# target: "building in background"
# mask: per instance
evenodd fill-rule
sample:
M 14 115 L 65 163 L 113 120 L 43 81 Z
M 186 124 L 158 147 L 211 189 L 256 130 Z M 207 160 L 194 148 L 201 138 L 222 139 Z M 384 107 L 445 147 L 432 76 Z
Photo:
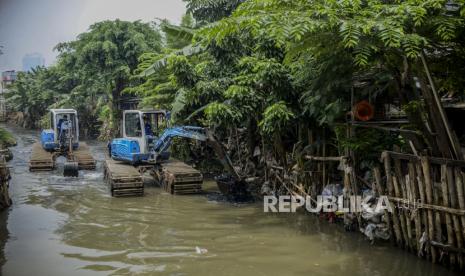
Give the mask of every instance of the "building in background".
M 4 93 L 6 93 L 9 87 L 16 81 L 17 77 L 17 72 L 13 70 L 9 71 L 6 71 L 2 72 L 0 82 L 0 121 L 2 122 L 6 120 L 7 114 L 7 109 L 5 100 Z
M 5 90 L 12 84 L 16 81 L 17 76 L 17 72 L 13 70 L 9 70 L 11 71 L 6 71 L 2 72 L 1 77 L 1 91 L 0 91 L 2 94 L 4 89 Z
M 22 70 L 26 72 L 37 67 L 41 66 L 45 66 L 45 60 L 41 54 L 39 53 L 31 53 L 33 54 L 28 54 L 23 57 L 22 62 Z

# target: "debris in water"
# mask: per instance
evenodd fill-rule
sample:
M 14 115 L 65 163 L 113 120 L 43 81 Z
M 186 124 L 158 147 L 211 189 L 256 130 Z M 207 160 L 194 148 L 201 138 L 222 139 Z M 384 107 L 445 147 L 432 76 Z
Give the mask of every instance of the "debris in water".
M 205 248 L 201 248 L 197 246 L 196 247 L 196 253 L 199 254 L 204 254 L 208 253 L 208 250 Z

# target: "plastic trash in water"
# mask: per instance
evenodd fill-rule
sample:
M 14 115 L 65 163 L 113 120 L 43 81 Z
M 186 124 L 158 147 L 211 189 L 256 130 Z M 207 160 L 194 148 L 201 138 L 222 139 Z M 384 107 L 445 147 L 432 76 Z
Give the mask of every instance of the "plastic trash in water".
M 208 253 L 208 250 L 205 248 L 201 248 L 197 246 L 195 248 L 197 254 L 204 254 Z

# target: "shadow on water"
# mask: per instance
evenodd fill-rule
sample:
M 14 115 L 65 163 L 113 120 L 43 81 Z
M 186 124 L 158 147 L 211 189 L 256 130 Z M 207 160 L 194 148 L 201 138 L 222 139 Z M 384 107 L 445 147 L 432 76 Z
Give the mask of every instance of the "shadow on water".
M 7 227 L 8 214 L 8 210 L 2 210 L 4 211 L 0 211 L 0 266 L 4 265 L 6 261 L 4 252 L 4 248 L 7 241 L 9 237 L 9 233 Z
M 18 136 L 18 146 L 14 150 L 12 193 L 14 204 L 7 215 L 8 225 L 5 248 L 5 263 L 2 268 L 2 275 L 116 275 L 127 274 L 150 275 L 277 275 L 444 275 L 453 273 L 439 266 L 434 266 L 414 256 L 385 244 L 372 246 L 357 233 L 347 233 L 340 227 L 321 221 L 316 217 L 306 214 L 264 214 L 260 204 L 233 204 L 216 200 L 208 196 L 172 196 L 155 187 L 148 187 L 144 198 L 111 198 L 103 181 L 101 166 L 104 158 L 104 143 L 89 143 L 95 157 L 99 160 L 97 170 L 93 172 L 81 172 L 78 178 L 63 178 L 60 171 L 32 174 L 27 171 L 27 162 L 31 146 L 36 138 L 37 132 L 12 129 Z

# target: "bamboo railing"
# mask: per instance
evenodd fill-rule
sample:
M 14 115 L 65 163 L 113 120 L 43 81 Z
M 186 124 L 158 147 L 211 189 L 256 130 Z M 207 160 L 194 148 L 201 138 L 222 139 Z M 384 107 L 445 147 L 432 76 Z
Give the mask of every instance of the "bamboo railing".
M 401 247 L 413 252 L 430 260 L 434 263 L 442 263 L 463 270 L 465 265 L 465 221 L 464 174 L 465 161 L 427 157 L 423 157 L 386 151 L 382 155 L 385 179 L 380 168 L 374 168 L 375 184 L 377 194 L 387 196 L 394 207 L 392 211 L 385 216 L 391 235 L 391 241 Z

